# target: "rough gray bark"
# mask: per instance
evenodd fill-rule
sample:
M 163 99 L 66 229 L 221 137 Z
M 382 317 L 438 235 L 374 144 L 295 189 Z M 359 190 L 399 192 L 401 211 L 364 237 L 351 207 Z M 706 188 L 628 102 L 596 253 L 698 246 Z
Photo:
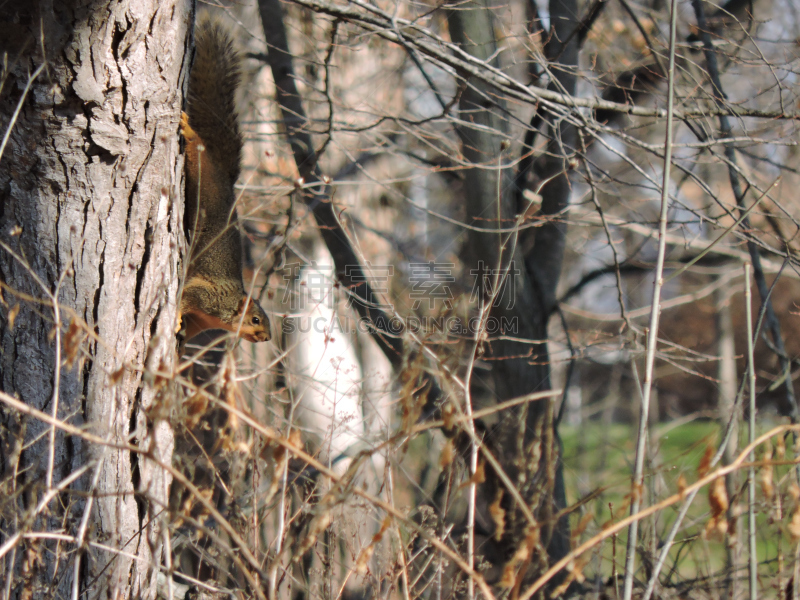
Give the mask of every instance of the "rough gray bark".
M 76 589 L 91 597 L 154 598 L 162 537 L 160 530 L 170 477 L 155 461 L 171 461 L 172 434 L 163 409 L 166 386 L 153 372 L 170 370 L 174 364 L 181 216 L 182 162 L 177 132 L 187 60 L 186 43 L 192 8 L 190 0 L 111 0 L 7 3 L 0 18 L 0 50 L 8 52 L 10 68 L 0 88 L 0 137 L 11 131 L 0 161 L 0 268 L 4 301 L 0 309 L 0 389 L 49 415 L 58 399 L 58 418 L 115 443 L 134 443 L 147 455 L 96 445 L 57 432 L 51 442 L 50 426 L 0 405 L 0 545 L 16 532 L 54 532 L 77 536 L 85 529 L 84 542 L 24 539 L 13 545 L 0 564 L 0 578 L 14 597 L 71 597 Z M 51 469 L 53 486 L 88 464 L 90 468 L 36 515 L 33 509 L 48 490 L 48 473 Z M 31 73 L 46 61 L 46 66 L 25 94 Z M 127 553 L 105 551 L 87 543 L 95 541 Z M 57 297 L 59 309 L 55 311 L 49 298 Z

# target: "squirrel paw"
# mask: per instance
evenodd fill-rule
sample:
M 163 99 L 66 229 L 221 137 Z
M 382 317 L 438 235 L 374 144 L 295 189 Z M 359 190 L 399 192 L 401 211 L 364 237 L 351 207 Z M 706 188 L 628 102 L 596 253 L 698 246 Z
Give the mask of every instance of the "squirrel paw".
M 181 330 L 177 337 L 178 347 L 177 349 L 178 357 L 182 357 L 185 353 L 186 347 L 186 340 L 185 336 Z
M 179 310 L 178 315 L 177 324 L 174 332 L 176 336 L 178 343 L 178 356 L 181 357 L 185 354 L 186 334 L 186 328 L 184 324 L 181 312 Z
M 189 142 L 193 141 L 194 139 L 198 137 L 196 132 L 193 130 L 189 124 L 189 118 L 187 113 L 182 111 L 181 114 L 180 127 L 180 131 L 184 138 Z

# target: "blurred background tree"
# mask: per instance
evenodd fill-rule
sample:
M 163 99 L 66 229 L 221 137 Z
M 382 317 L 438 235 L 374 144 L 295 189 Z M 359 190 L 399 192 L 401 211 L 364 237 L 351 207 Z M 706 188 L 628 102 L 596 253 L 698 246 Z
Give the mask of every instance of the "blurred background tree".
M 711 436 L 742 420 L 747 341 L 743 261 L 754 267 L 758 407 L 762 424 L 795 423 L 797 245 L 796 158 L 798 13 L 791 0 L 677 2 L 671 177 L 664 189 L 670 3 L 599 0 L 421 3 L 391 1 L 261 0 L 214 5 L 213 11 L 234 30 L 244 55 L 241 117 L 247 140 L 238 211 L 247 242 L 247 280 L 273 317 L 273 346 L 228 343 L 209 352 L 213 336 L 191 345 L 192 371 L 173 372 L 164 417 L 178 435 L 173 463 L 185 480 L 171 489 L 169 549 L 162 560 L 148 559 L 163 596 L 202 593 L 292 598 L 493 596 L 528 599 L 546 578 L 550 593 L 630 594 L 630 590 L 743 596 L 743 477 L 732 472 L 725 492 L 694 503 L 686 523 L 661 510 L 640 526 L 625 586 L 625 531 L 580 556 L 569 555 L 586 538 L 605 536 L 629 511 L 632 497 L 651 507 L 713 469 Z M 759 505 L 761 585 L 783 589 L 795 564 L 785 548 L 797 538 L 780 521 L 798 508 L 792 471 L 765 461 Z M 654 301 L 661 311 L 646 432 L 644 484 L 632 484 L 637 420 L 640 416 L 649 318 Z M 2 100 L 9 124 L 22 93 L 32 49 L 15 49 L 20 62 L 6 71 Z M 668 201 L 663 292 L 653 298 L 662 196 Z M 12 197 L 22 151 L 0 157 L 4 198 Z M 726 464 L 736 459 L 745 431 L 717 437 Z M 16 506 L 9 505 L 3 541 L 16 551 Z M 17 311 L 9 301 L 4 326 L 12 332 Z M 142 381 L 157 381 L 154 363 L 146 363 Z M 674 524 L 684 536 L 678 545 L 667 532 Z M 33 315 L 36 308 L 22 295 L 17 302 Z M 660 552 L 669 552 L 666 569 L 657 564 Z M 37 296 L 7 277 L 10 288 Z M 565 556 L 569 568 L 550 571 Z

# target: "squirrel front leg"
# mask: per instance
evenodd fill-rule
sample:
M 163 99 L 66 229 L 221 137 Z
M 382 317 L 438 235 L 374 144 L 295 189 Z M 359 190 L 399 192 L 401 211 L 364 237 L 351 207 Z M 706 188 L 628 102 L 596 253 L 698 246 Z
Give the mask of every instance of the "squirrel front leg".
M 179 126 L 180 132 L 186 143 L 186 164 L 183 172 L 188 173 L 197 173 L 197 158 L 198 150 L 197 148 L 199 137 L 189 124 L 189 117 L 187 113 L 182 110 Z M 177 317 L 177 322 L 175 328 L 175 333 L 177 334 L 184 330 L 184 339 L 188 339 L 183 321 L 185 302 L 182 300 L 178 308 Z M 197 186 L 189 186 L 188 176 L 187 179 L 187 198 L 188 196 L 189 188 L 193 187 L 196 194 Z M 190 167 L 190 163 L 194 163 L 194 168 Z
M 188 115 L 185 111 L 181 111 L 180 128 L 181 134 L 188 143 L 196 134 L 189 124 L 189 119 Z

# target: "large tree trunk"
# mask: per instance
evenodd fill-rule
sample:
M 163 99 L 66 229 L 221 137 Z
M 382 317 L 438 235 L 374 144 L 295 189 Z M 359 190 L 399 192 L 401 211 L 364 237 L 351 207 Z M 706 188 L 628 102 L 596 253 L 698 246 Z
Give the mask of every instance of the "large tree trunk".
M 526 256 L 526 235 L 485 232 L 493 228 L 509 231 L 517 222 L 517 213 L 526 211 L 516 205 L 511 169 L 494 168 L 510 164 L 512 157 L 504 142 L 509 128 L 507 110 L 501 98 L 484 82 L 468 78 L 459 103 L 461 122 L 458 127 L 464 156 L 475 166 L 464 171 L 464 195 L 470 224 L 485 231 L 468 230 L 473 256 L 467 257 L 480 281 L 485 301 L 491 292 L 497 294 L 490 313 L 493 319 L 494 339 L 487 346 L 486 356 L 491 360 L 494 401 L 498 403 L 551 387 L 547 342 L 547 323 L 556 306 L 556 292 L 562 265 L 566 231 L 563 221 L 547 221 L 568 206 L 570 190 L 566 154 L 574 148 L 574 128 L 561 122 L 550 127 L 549 159 L 543 160 L 550 183 L 543 188 L 542 225 L 536 229 L 536 243 Z M 496 423 L 487 423 L 485 441 L 513 482 L 519 480 L 522 496 L 539 510 L 537 517 L 543 525 L 542 540 L 552 557 L 559 558 L 569 551 L 566 518 L 555 524 L 552 517 L 565 503 L 562 473 L 553 422 L 552 403 L 541 401 L 505 410 Z M 451 38 L 473 57 L 499 67 L 493 15 L 485 0 L 474 0 L 447 12 Z M 550 3 L 553 25 L 547 54 L 559 81 L 550 87 L 574 94 L 574 75 L 570 71 L 577 63 L 577 44 L 571 32 L 576 28 L 576 0 L 554 0 Z M 495 549 L 493 540 L 486 542 L 485 557 L 501 564 L 524 540 L 529 524 L 507 493 L 502 502 L 507 512 L 506 532 Z M 489 474 L 481 492 L 486 507 L 504 487 Z M 499 284 L 498 277 L 505 277 L 505 283 Z
M 4 284 L 0 326 L 0 388 L 29 406 L 109 441 L 106 446 L 51 430 L 50 425 L 0 404 L 0 544 L 4 544 L 0 578 L 13 597 L 71 597 L 77 590 L 93 597 L 154 598 L 169 474 L 157 464 L 171 461 L 172 434 L 163 409 L 168 386 L 154 371 L 170 371 L 175 361 L 175 322 L 182 226 L 182 162 L 177 134 L 191 9 L 189 0 L 113 0 L 6 3 L 0 22 L 0 50 L 8 52 L 10 68 L 0 89 L 0 137 L 11 131 L 0 160 L 0 275 Z M 36 511 L 46 493 L 83 468 L 87 470 Z M 18 533 L 66 533 L 60 541 L 28 535 L 14 537 Z M 139 447 L 142 453 L 127 451 L 125 442 Z

